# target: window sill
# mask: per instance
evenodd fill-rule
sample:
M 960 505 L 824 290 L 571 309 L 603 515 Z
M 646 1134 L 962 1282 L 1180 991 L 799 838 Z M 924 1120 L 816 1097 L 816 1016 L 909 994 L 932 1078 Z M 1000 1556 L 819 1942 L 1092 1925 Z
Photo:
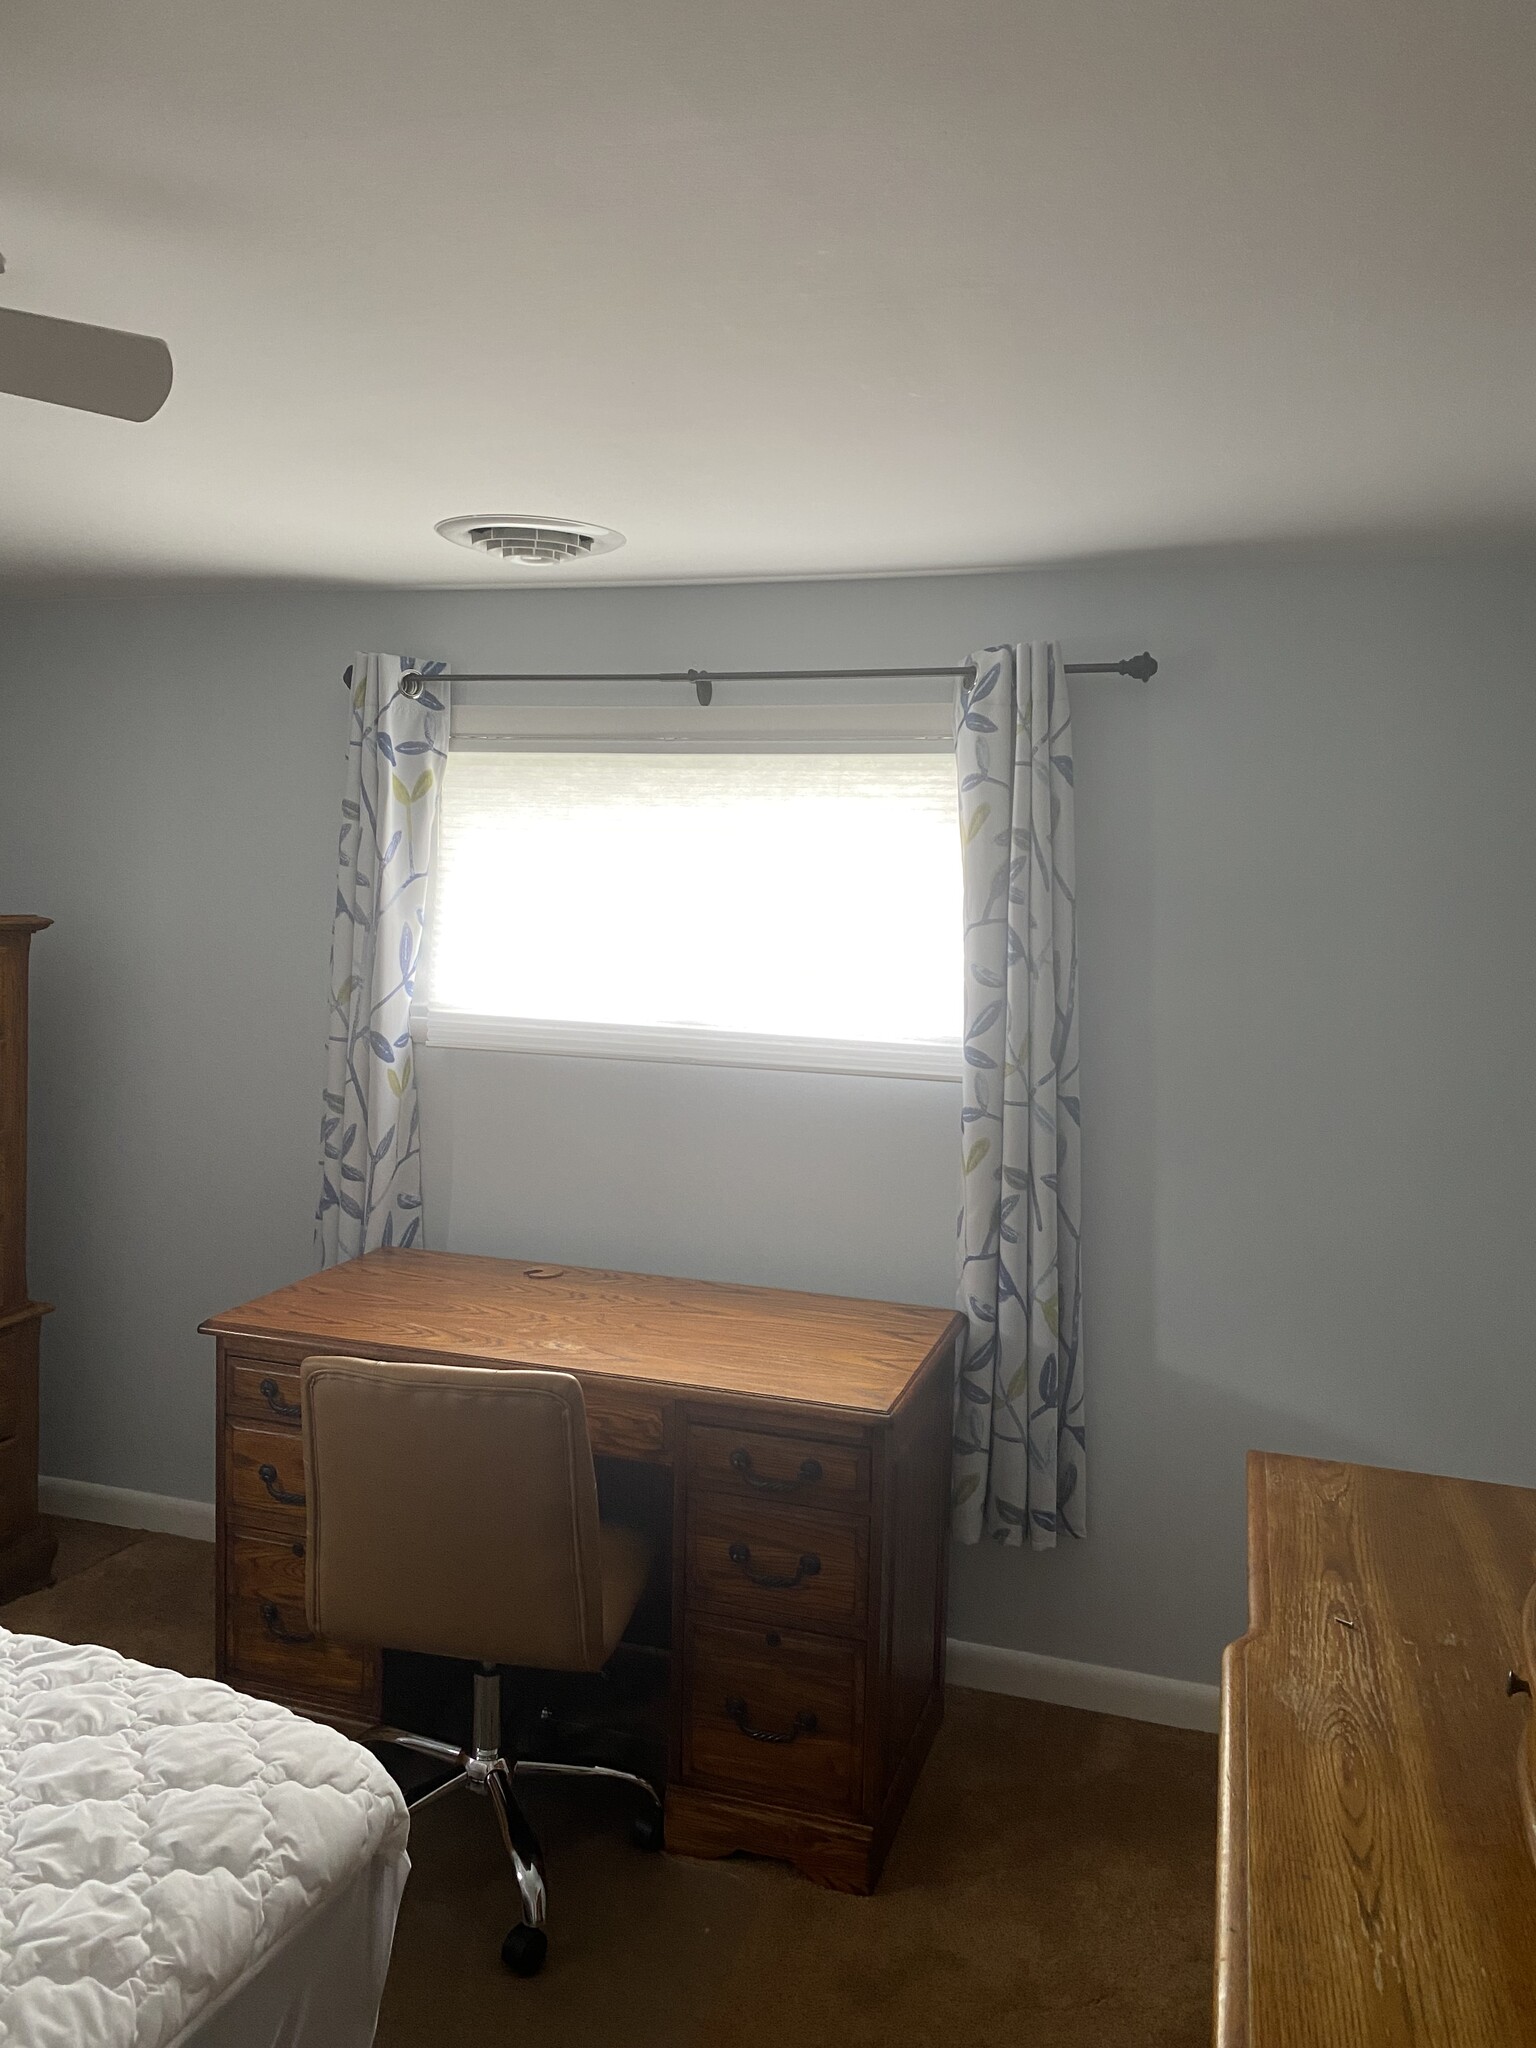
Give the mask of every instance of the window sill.
M 418 1043 L 433 1047 L 486 1050 L 678 1064 L 832 1073 L 955 1082 L 962 1075 L 959 1042 L 877 1042 L 737 1033 L 687 1027 L 622 1025 L 576 1021 L 519 1019 L 415 1005 L 411 1013 L 411 1034 Z

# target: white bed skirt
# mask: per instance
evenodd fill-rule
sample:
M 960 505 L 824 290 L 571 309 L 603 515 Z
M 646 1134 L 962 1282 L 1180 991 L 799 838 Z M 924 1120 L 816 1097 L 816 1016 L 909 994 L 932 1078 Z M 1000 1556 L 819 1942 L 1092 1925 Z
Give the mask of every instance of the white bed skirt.
M 336 1731 L 216 1683 L 145 1666 L 98 1646 L 71 1646 L 0 1629 L 0 2048 L 371 2048 L 408 1859 L 409 1820 L 401 1794 L 375 1757 Z
M 175 2039 L 170 2048 L 370 2048 L 388 1968 L 397 1912 L 410 1865 L 405 1851 L 385 1849 L 353 1877 L 343 1890 L 307 1916 L 251 1970 Z

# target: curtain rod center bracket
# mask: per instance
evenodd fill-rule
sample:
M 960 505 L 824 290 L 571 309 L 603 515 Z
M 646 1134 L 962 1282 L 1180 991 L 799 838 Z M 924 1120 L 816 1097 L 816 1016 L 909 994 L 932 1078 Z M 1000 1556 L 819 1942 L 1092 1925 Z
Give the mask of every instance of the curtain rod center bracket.
M 713 693 L 713 681 L 706 672 L 691 668 L 686 672 L 688 680 L 696 691 L 698 704 L 702 707 L 711 705 Z

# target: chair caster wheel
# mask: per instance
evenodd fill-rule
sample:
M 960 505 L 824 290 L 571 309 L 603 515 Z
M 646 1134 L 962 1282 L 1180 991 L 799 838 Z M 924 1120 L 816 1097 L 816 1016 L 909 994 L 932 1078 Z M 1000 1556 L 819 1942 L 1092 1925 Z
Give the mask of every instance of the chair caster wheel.
M 631 1840 L 634 1846 L 643 1851 L 653 1853 L 661 1851 L 664 1846 L 664 1819 L 660 1809 L 648 1809 L 633 1819 L 630 1829 Z
M 510 1930 L 503 1943 L 501 1953 L 503 1962 L 509 1970 L 520 1977 L 529 1978 L 539 1973 L 546 1960 L 548 1943 L 545 1931 L 520 1922 Z

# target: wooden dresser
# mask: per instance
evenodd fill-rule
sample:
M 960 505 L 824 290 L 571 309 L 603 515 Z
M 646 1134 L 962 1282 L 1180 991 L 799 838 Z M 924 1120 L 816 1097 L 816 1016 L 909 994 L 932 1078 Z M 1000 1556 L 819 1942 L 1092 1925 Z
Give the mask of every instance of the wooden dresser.
M 1215 2035 L 1218 2048 L 1508 2047 L 1536 2041 L 1536 1867 L 1524 1832 L 1520 1783 L 1528 1704 L 1510 1696 L 1524 1685 L 1521 1610 L 1536 1572 L 1536 1491 L 1256 1453 L 1249 1457 L 1250 1632 L 1228 1650 L 1223 1672 L 1222 1797 Z
M 26 1268 L 28 1031 L 28 977 L 30 940 L 52 920 L 33 916 L 4 915 L 0 917 L 0 1601 L 48 1582 L 56 1549 L 55 1539 L 42 1528 L 38 1516 L 38 1381 L 41 1320 L 50 1306 L 30 1299 Z
M 203 1324 L 218 1340 L 219 1673 L 237 1685 L 358 1732 L 380 1721 L 381 1659 L 314 1638 L 305 1627 L 303 1470 L 297 1367 L 311 1352 L 569 1370 L 582 1380 L 595 1454 L 669 1469 L 673 1536 L 668 1847 L 699 1856 L 746 1850 L 786 1859 L 821 1882 L 851 1891 L 871 1888 L 942 1714 L 953 1357 L 962 1321 L 947 1311 L 416 1251 L 383 1251 L 326 1271 Z

